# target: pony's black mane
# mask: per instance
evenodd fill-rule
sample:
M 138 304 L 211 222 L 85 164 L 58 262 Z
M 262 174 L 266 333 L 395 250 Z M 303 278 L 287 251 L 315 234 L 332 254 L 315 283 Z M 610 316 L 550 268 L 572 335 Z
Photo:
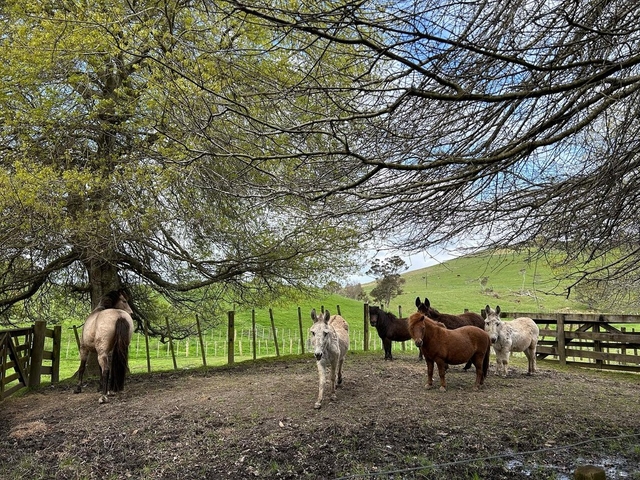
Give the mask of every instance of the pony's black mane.
M 372 312 L 377 315 L 389 317 L 393 321 L 398 320 L 398 316 L 397 318 L 393 313 L 389 312 L 386 311 L 379 307 L 375 306 L 374 306 L 369 307 L 370 316 Z
M 114 307 L 119 301 L 121 295 L 126 296 L 122 290 L 113 290 L 104 295 L 99 304 L 99 308 L 104 309 L 114 308 Z

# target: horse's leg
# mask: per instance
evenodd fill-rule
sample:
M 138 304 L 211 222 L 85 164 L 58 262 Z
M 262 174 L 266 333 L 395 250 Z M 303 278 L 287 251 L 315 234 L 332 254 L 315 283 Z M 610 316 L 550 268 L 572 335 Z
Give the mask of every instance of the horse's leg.
M 324 386 L 326 381 L 326 371 L 324 363 L 318 360 L 317 365 L 319 380 L 319 389 L 318 398 L 314 406 L 315 410 L 321 408 L 323 397 L 324 390 Z
M 475 367 L 476 373 L 476 378 L 474 386 L 474 390 L 479 390 L 483 383 L 484 379 L 483 363 L 485 356 L 480 354 L 477 351 L 473 358 L 473 363 Z
M 508 366 L 510 354 L 510 351 L 507 351 L 504 356 L 503 361 L 503 369 L 504 377 L 507 377 L 508 373 Z
M 331 364 L 331 382 L 330 399 L 332 400 L 336 400 L 336 388 L 338 368 L 338 360 L 335 358 L 333 358 Z
M 385 360 L 393 360 L 392 354 L 391 351 L 392 347 L 392 343 L 390 339 L 386 338 L 382 339 L 385 352 Z
M 446 368 L 447 364 L 443 361 L 439 360 L 435 363 L 437 363 L 438 371 L 440 379 L 440 390 L 442 391 L 446 391 L 446 380 L 445 376 L 446 372 Z
M 85 371 L 88 357 L 88 352 L 85 348 L 81 347 L 80 350 L 80 356 L 81 360 L 80 365 L 78 372 L 78 383 L 74 392 L 75 393 L 81 393 L 83 376 Z
M 427 366 L 428 378 L 427 389 L 429 389 L 433 387 L 433 378 L 434 366 L 434 362 L 429 360 L 425 359 Z
M 528 375 L 532 375 L 535 371 L 535 350 L 531 348 L 533 347 L 528 347 L 524 352 L 526 356 L 528 359 Z
M 101 392 L 100 403 L 104 403 L 108 401 L 107 399 L 109 376 L 110 371 L 109 366 L 109 358 L 107 353 L 99 353 L 98 356 L 98 362 L 100 366 L 101 370 Z
M 345 357 L 344 355 L 340 357 L 338 363 L 337 385 L 341 385 L 342 383 L 342 368 L 344 361 Z

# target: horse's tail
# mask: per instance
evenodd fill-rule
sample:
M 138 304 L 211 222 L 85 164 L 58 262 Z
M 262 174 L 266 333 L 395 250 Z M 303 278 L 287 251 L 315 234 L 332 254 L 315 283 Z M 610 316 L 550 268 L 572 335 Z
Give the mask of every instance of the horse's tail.
M 489 342 L 486 350 L 483 362 L 483 378 L 486 378 L 488 374 L 489 368 L 490 359 L 491 343 Z
M 112 360 L 110 380 L 110 390 L 115 392 L 123 390 L 125 377 L 128 367 L 128 353 L 130 338 L 130 325 L 126 318 L 119 316 L 115 325 L 115 338 L 112 356 Z

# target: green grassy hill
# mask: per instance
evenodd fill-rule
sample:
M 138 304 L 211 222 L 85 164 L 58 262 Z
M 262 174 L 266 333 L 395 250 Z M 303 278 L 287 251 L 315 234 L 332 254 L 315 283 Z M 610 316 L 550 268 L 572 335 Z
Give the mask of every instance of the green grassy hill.
M 589 312 L 589 308 L 574 297 L 567 299 L 563 294 L 563 288 L 553 278 L 551 267 L 543 261 L 531 262 L 525 254 L 503 253 L 504 254 L 467 256 L 451 260 L 441 264 L 402 274 L 406 281 L 403 288 L 403 294 L 393 299 L 389 307 L 389 311 L 398 312 L 398 306 L 402 306 L 402 314 L 408 314 L 415 309 L 414 303 L 416 297 L 428 297 L 432 306 L 442 312 L 456 313 L 468 310 L 478 312 L 488 304 L 494 308 L 498 304 L 504 312 Z M 363 285 L 364 290 L 369 293 L 375 283 Z

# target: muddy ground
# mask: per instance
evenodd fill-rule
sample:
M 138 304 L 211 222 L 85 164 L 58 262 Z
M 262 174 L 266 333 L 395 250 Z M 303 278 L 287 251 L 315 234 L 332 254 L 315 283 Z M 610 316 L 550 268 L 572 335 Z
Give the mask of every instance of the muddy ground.
M 475 374 L 453 366 L 447 375 L 449 391 L 425 390 L 426 366 L 412 355 L 399 353 L 393 362 L 384 362 L 381 352 L 348 354 L 337 402 L 325 401 L 321 410 L 313 410 L 318 388 L 315 362 L 311 356 L 267 360 L 196 371 L 131 376 L 123 392 L 104 405 L 98 404 L 97 383 L 93 382 L 80 394 L 73 394 L 73 381 L 51 386 L 0 402 L 0 479 L 220 479 L 283 478 L 326 479 L 330 478 L 459 479 L 572 478 L 576 465 L 593 464 L 606 468 L 608 478 L 640 479 L 640 380 L 638 376 L 568 368 L 558 370 L 552 362 L 539 362 L 539 373 L 529 378 L 523 359 L 514 359 L 507 379 L 490 374 L 482 391 L 472 391 Z

